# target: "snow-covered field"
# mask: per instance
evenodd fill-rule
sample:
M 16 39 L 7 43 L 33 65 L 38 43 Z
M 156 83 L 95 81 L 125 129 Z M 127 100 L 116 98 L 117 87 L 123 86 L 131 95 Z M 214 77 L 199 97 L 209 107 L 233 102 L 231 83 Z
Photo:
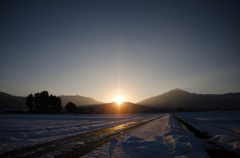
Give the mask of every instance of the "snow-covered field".
M 134 121 L 154 116 L 150 114 L 122 114 L 90 115 L 79 115 L 65 114 L 59 115 L 27 114 L 2 114 L 0 117 L 0 154 L 5 152 L 10 151 L 43 143 L 48 142 L 62 138 L 68 137 L 94 130 L 121 124 Z
M 174 157 L 178 158 L 203 157 L 209 157 L 204 150 L 205 147 L 211 146 L 205 142 L 211 141 L 216 143 L 231 151 L 240 153 L 240 111 L 234 112 L 189 112 L 173 113 L 178 116 L 179 116 L 200 130 L 203 131 L 209 132 L 210 139 L 206 140 L 202 140 L 195 137 L 193 133 L 184 131 L 179 125 L 177 120 L 173 118 L 170 114 L 125 114 L 87 115 L 74 115 L 70 114 L 54 115 L 46 115 L 4 114 L 0 115 L 0 153 L 15 150 L 20 148 L 27 147 L 79 134 L 94 130 L 140 120 L 149 118 L 155 116 L 163 116 L 127 133 L 117 138 L 113 137 L 110 142 L 94 150 L 84 157 L 161 157 L 166 158 Z
M 178 116 L 179 116 L 200 130 L 209 132 L 209 136 L 211 137 L 210 141 L 214 142 L 223 147 L 229 150 L 240 154 L 240 111 L 214 111 L 212 112 L 189 112 L 173 113 Z

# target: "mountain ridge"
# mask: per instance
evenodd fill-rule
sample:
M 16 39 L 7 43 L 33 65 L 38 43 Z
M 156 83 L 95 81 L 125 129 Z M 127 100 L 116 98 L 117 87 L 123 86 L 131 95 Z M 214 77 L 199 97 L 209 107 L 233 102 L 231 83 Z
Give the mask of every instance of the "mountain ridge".
M 24 97 L 16 96 L 3 92 L 0 92 L 0 108 L 8 108 L 25 109 L 27 108 L 25 104 L 26 98 L 28 97 Z M 84 106 L 93 105 L 102 104 L 102 102 L 100 102 L 92 98 L 88 97 L 86 97 L 78 95 L 61 95 L 57 97 L 60 97 L 62 102 L 62 107 L 64 108 L 68 102 L 72 102 L 77 106 Z
M 174 89 L 156 96 L 145 99 L 135 104 L 145 106 L 158 108 L 167 109 L 175 109 L 179 108 L 190 109 L 212 109 L 216 108 L 227 109 L 239 109 L 240 107 L 240 94 L 239 92 L 235 93 L 217 94 L 202 94 L 192 93 L 179 89 Z
M 162 93 L 162 94 L 148 98 L 134 104 L 144 107 L 163 109 L 171 109 L 175 110 L 180 108 L 181 109 L 203 109 L 212 110 L 216 108 L 226 110 L 233 109 L 231 110 L 240 109 L 240 92 L 235 93 L 215 94 L 203 94 L 191 93 L 178 88 Z M 77 107 L 102 105 L 101 104 L 107 105 L 107 103 L 100 102 L 92 98 L 78 95 L 60 95 L 62 102 L 62 107 L 64 108 L 68 102 L 73 102 Z M 25 101 L 27 97 L 23 97 L 15 96 L 8 94 L 9 93 L 0 92 L 0 108 L 7 108 L 26 109 Z
M 92 98 L 78 95 L 61 95 L 58 97 L 60 97 L 62 101 L 62 105 L 66 106 L 65 105 L 69 102 L 73 102 L 76 106 L 85 106 L 92 105 L 101 104 L 103 103 Z

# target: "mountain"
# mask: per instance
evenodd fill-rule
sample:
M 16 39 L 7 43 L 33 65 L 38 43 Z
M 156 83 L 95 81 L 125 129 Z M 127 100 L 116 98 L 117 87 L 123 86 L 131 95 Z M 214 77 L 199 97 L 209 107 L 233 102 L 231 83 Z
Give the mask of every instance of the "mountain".
M 157 96 L 146 99 L 135 104 L 152 107 L 166 109 L 175 109 L 179 108 L 190 109 L 216 109 L 214 108 L 223 109 L 240 109 L 240 93 L 232 93 L 213 95 L 215 94 L 205 94 L 207 95 L 202 94 L 190 93 L 177 88 L 170 91 Z
M 26 97 L 21 97 L 13 96 L 9 94 L 2 92 L 0 92 L 0 108 L 9 108 L 22 109 L 26 109 L 25 101 Z
M 3 97 L 9 98 L 19 101 L 21 103 L 25 104 L 26 97 L 15 96 L 2 92 L 0 92 L 0 96 Z
M 25 109 L 27 108 L 25 104 L 26 98 L 28 97 L 21 97 L 15 96 L 2 92 L 0 92 L 0 108 L 8 108 Z M 64 108 L 68 102 L 73 102 L 76 106 L 80 106 L 93 105 L 102 104 L 102 102 L 100 102 L 88 97 L 78 96 L 80 95 L 72 96 L 65 96 L 63 95 L 58 97 L 62 98 L 61 99 L 62 103 L 62 107 Z
M 65 96 L 61 95 L 63 96 L 58 96 L 60 97 L 62 102 L 62 106 L 65 107 L 68 102 L 73 102 L 76 106 L 80 106 L 93 105 L 102 104 L 102 102 L 100 102 L 88 97 L 78 96 L 80 95 L 72 96 Z

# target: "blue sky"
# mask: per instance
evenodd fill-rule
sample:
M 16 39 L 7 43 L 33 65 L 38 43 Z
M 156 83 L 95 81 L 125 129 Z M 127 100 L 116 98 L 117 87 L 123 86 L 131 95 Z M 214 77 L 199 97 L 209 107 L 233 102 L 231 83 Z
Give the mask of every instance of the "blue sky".
M 27 1 L 4 1 L 0 1 L 0 18 L 1 22 L 0 29 L 0 72 L 1 76 L 0 83 L 0 90 L 14 95 L 23 96 L 45 90 L 54 95 L 78 95 L 87 96 L 103 102 L 111 102 L 120 93 L 127 101 L 137 102 L 150 97 L 158 95 L 175 88 L 180 88 L 187 91 L 205 94 L 210 93 L 216 94 L 240 91 L 240 20 L 239 1 L 228 0 L 218 1 L 193 1 L 187 0 L 179 1 L 175 0 L 169 1 L 96 1 L 92 0 L 72 1 Z

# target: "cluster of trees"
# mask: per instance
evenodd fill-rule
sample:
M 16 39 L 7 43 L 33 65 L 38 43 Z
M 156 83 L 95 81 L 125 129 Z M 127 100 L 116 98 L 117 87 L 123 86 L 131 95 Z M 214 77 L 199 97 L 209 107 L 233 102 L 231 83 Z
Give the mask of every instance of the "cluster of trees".
M 29 94 L 26 100 L 26 103 L 28 110 L 29 113 L 58 113 L 62 108 L 61 102 L 61 98 L 52 95 L 52 93 L 49 97 L 49 93 L 47 91 L 43 91 L 40 93 L 35 93 L 34 96 L 31 94 Z

